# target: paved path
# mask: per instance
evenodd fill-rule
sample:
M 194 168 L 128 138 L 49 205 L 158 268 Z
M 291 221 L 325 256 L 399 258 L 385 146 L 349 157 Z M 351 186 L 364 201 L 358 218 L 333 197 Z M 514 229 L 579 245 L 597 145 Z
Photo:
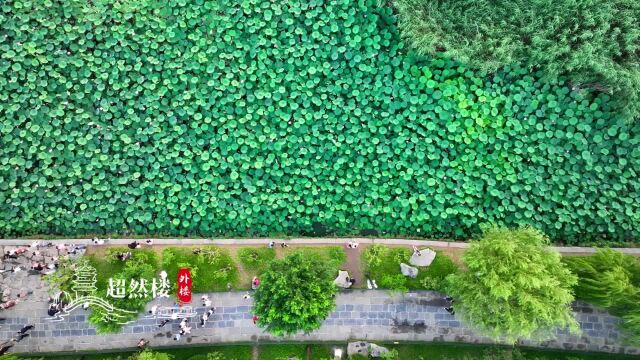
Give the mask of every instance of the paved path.
M 155 245 L 265 245 L 272 241 L 280 242 L 285 241 L 291 244 L 303 245 L 324 244 L 345 244 L 350 240 L 365 244 L 407 245 L 459 248 L 468 248 L 470 243 L 464 242 L 424 240 L 385 238 L 301 238 L 279 239 L 275 238 L 227 239 L 197 239 L 163 238 L 162 239 L 153 239 Z M 589 247 L 571 247 L 557 246 L 553 248 L 563 254 L 582 253 L 594 253 L 597 248 Z M 0 239 L 0 244 L 13 246 L 30 244 L 38 239 Z M 91 239 L 68 239 L 46 240 L 38 240 L 44 242 L 84 244 L 91 245 Z M 132 239 L 123 238 L 108 240 L 107 244 L 118 245 L 124 245 L 136 241 L 145 241 L 141 239 Z M 640 247 L 638 248 L 614 248 L 614 250 L 629 254 L 640 256 Z
M 122 334 L 106 335 L 96 335 L 95 329 L 86 322 L 87 313 L 77 310 L 63 322 L 51 322 L 46 317 L 46 302 L 35 302 L 28 308 L 14 308 L 2 314 L 7 319 L 0 329 L 0 337 L 7 339 L 25 323 L 35 323 L 36 327 L 31 336 L 15 346 L 12 351 L 30 353 L 43 352 L 120 349 L 133 348 L 140 338 L 150 339 L 150 347 L 174 346 L 180 343 L 200 344 L 288 340 L 293 341 L 335 341 L 356 340 L 395 341 L 437 341 L 479 343 L 491 343 L 490 339 L 476 335 L 455 317 L 448 314 L 443 310 L 444 303 L 439 294 L 432 292 L 413 292 L 403 295 L 391 296 L 385 291 L 356 290 L 340 293 L 336 299 L 337 307 L 319 330 L 309 335 L 298 335 L 285 338 L 276 338 L 263 332 L 252 323 L 251 300 L 244 300 L 241 292 L 216 293 L 210 295 L 217 312 L 202 329 L 194 325 L 191 336 L 177 341 L 172 338 L 179 328 L 177 321 L 162 328 L 157 327 L 158 319 L 142 314 L 140 320 L 125 326 Z M 559 330 L 554 340 L 542 342 L 523 342 L 522 345 L 564 349 L 598 351 L 633 354 L 640 354 L 640 349 L 621 346 L 616 325 L 619 320 L 603 311 L 581 304 L 574 307 L 583 331 L 581 336 L 573 336 Z M 202 314 L 206 309 L 198 307 L 198 313 Z M 163 299 L 167 306 L 169 300 Z

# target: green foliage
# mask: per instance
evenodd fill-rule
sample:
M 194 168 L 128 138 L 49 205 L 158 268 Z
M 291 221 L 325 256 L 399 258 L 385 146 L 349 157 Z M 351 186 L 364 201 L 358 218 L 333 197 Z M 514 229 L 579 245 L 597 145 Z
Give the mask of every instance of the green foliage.
M 575 331 L 578 327 L 570 306 L 574 298 L 571 290 L 578 280 L 560 260 L 560 254 L 548 248 L 549 240 L 543 233 L 530 227 L 524 227 L 513 230 L 495 227 L 487 229 L 479 241 L 474 241 L 463 257 L 467 270 L 447 277 L 449 281 L 448 293 L 456 299 L 455 309 L 467 322 L 493 338 L 503 337 L 509 341 L 514 341 L 521 337 L 528 338 L 546 337 L 557 327 L 565 328 Z
M 145 305 L 151 298 L 151 280 L 157 276 L 158 268 L 158 260 L 156 254 L 150 250 L 137 250 L 132 252 L 132 257 L 123 263 L 119 262 L 112 263 L 110 258 L 89 257 L 89 263 L 97 269 L 97 280 L 96 284 L 98 296 L 107 300 L 117 308 L 132 311 L 139 312 L 143 310 Z M 141 279 L 146 279 L 148 284 L 149 297 L 147 298 L 126 296 L 124 299 L 107 297 L 108 282 L 109 278 L 113 278 L 114 282 L 118 279 L 125 279 L 127 288 L 127 294 L 129 294 L 129 285 L 132 279 L 138 281 Z M 123 326 L 112 320 L 107 319 L 108 314 L 99 308 L 92 308 L 87 321 L 96 326 L 98 332 L 103 333 L 110 333 L 119 331 Z M 119 321 L 137 319 L 137 314 L 127 314 L 125 319 Z M 114 252 L 127 251 L 127 248 L 114 248 L 108 250 L 108 253 Z
M 270 261 L 272 261 L 275 257 L 275 252 L 273 249 L 265 248 L 266 247 L 254 248 L 246 247 L 238 250 L 238 257 L 243 266 L 247 271 L 252 272 L 258 274 L 264 271 L 267 267 Z
M 385 360 L 395 360 L 399 358 L 399 355 L 398 350 L 394 349 L 390 349 L 389 352 L 388 352 L 381 354 L 380 359 Z
M 541 68 L 547 78 L 553 81 L 566 74 L 576 87 L 593 88 L 612 94 L 626 116 L 632 117 L 640 115 L 640 32 L 640 6 L 636 0 L 479 0 L 399 0 L 395 2 L 398 9 L 401 29 L 404 37 L 419 51 L 426 54 L 443 53 L 473 67 L 490 71 L 496 70 L 506 65 L 516 64 Z
M 333 271 L 318 259 L 300 252 L 294 252 L 282 260 L 276 260 L 271 263 L 268 269 L 262 276 L 261 285 L 255 292 L 253 312 L 259 317 L 257 324 L 271 333 L 277 335 L 293 334 L 299 331 L 308 333 L 319 328 L 322 322 L 335 307 L 333 298 L 337 290 L 333 282 Z
M 390 290 L 393 292 L 397 292 L 404 293 L 408 292 L 407 283 L 407 279 L 404 275 L 400 274 L 388 275 L 388 274 L 382 276 L 379 281 L 379 286 Z
M 600 250 L 592 256 L 585 256 L 567 257 L 563 259 L 571 271 L 577 275 L 579 280 L 574 289 L 576 297 L 596 305 L 612 310 L 617 314 L 625 313 L 629 306 L 640 301 L 640 262 L 632 256 L 624 254 L 613 250 Z
M 170 360 L 174 358 L 173 356 L 165 353 L 150 351 L 152 350 L 145 349 L 144 351 L 137 353 L 133 355 L 128 359 L 133 360 Z
M 331 270 L 337 272 L 346 260 L 346 254 L 343 247 L 339 246 L 328 246 L 324 247 L 304 247 L 292 249 L 289 253 L 301 253 L 305 257 L 318 259 L 321 262 Z
M 362 259 L 365 270 L 365 275 L 371 279 L 375 279 L 379 287 L 401 292 L 405 292 L 411 289 L 421 289 L 445 291 L 446 281 L 446 277 L 450 274 L 457 272 L 458 268 L 454 262 L 441 251 L 436 250 L 436 256 L 431 265 L 425 268 L 420 266 L 417 278 L 414 279 L 406 277 L 401 274 L 400 263 L 408 264 L 412 253 L 408 248 L 389 247 L 382 245 L 376 244 L 366 248 L 362 256 Z
M 612 111 L 610 97 L 572 91 L 561 81 L 542 82 L 539 75 L 511 66 L 489 76 L 442 58 L 427 59 L 404 51 L 390 7 L 377 8 L 375 0 L 241 1 L 230 7 L 228 1 L 169 0 L 141 2 L 6 0 L 0 6 L 0 204 L 0 235 L 114 233 L 224 236 L 311 232 L 316 221 L 331 225 L 331 231 L 343 236 L 364 229 L 378 229 L 386 234 L 462 238 L 478 233 L 482 223 L 535 224 L 555 239 L 576 242 L 603 238 L 620 241 L 638 238 L 640 213 L 639 124 L 627 124 Z
M 636 257 L 609 249 L 602 249 L 591 256 L 566 257 L 563 260 L 567 265 L 578 277 L 578 282 L 574 289 L 577 298 L 605 308 L 611 313 L 622 317 L 622 327 L 624 331 L 624 336 L 626 341 L 633 344 L 640 344 L 640 262 Z
M 53 294 L 62 291 L 66 293 L 71 293 L 71 287 L 75 272 L 74 269 L 78 266 L 80 266 L 88 260 L 83 258 L 77 259 L 66 257 L 60 257 L 58 260 L 58 267 L 54 273 L 44 276 L 43 278 L 49 289 L 49 292 Z
M 199 254 L 193 254 L 193 249 L 176 247 L 164 249 L 162 262 L 163 268 L 168 274 L 169 279 L 177 279 L 177 275 L 180 268 L 185 267 L 189 268 L 192 276 L 192 292 L 197 293 L 203 293 L 213 291 L 227 291 L 227 283 L 237 284 L 238 280 L 238 272 L 237 267 L 227 250 L 211 246 L 200 247 L 201 251 Z M 171 284 L 175 293 L 177 283 L 175 280 Z

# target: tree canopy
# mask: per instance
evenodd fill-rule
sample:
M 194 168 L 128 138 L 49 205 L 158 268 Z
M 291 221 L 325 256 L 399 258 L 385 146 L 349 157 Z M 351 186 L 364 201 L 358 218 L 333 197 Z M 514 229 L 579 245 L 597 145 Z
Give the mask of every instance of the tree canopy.
M 549 242 L 547 237 L 539 231 L 530 227 L 524 227 L 513 230 L 495 227 L 486 230 L 480 240 L 472 242 L 471 247 L 465 252 L 463 259 L 468 271 L 449 275 L 449 294 L 455 298 L 454 309 L 470 324 L 490 336 L 496 338 L 504 337 L 512 342 L 521 337 L 545 337 L 556 327 L 577 329 L 577 323 L 572 314 L 570 305 L 574 298 L 571 287 L 577 283 L 576 277 L 560 262 L 560 254 L 548 248 Z
M 253 311 L 258 317 L 257 325 L 276 335 L 294 334 L 299 331 L 308 333 L 319 328 L 323 321 L 334 308 L 334 296 L 337 290 L 333 282 L 333 275 L 328 267 L 315 258 L 300 252 L 296 252 L 283 259 L 273 261 L 266 272 L 261 277 L 261 283 L 255 293 Z
M 603 249 L 590 256 L 583 256 L 569 257 L 563 260 L 574 273 L 578 275 L 578 282 L 575 287 L 575 293 L 577 298 L 607 309 L 610 313 L 622 317 L 622 326 L 625 338 L 629 343 L 640 344 L 640 260 L 633 256 L 609 249 Z
M 399 11 L 400 25 L 403 36 L 422 53 L 433 54 L 442 52 L 468 65 L 485 70 L 495 70 L 505 65 L 516 64 L 541 68 L 549 80 L 567 75 L 574 86 L 598 89 L 614 95 L 623 113 L 629 116 L 637 116 L 640 106 L 640 3 L 635 0 L 397 0 L 396 4 Z

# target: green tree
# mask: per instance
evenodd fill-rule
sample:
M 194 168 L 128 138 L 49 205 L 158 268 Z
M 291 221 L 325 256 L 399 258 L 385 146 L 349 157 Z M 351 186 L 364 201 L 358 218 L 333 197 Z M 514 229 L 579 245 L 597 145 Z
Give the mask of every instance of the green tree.
M 547 78 L 555 81 L 560 75 L 567 75 L 575 88 L 587 87 L 614 94 L 624 115 L 637 117 L 640 107 L 640 3 L 635 0 L 396 0 L 402 34 L 418 51 L 429 54 L 443 53 L 471 66 L 485 70 L 492 71 L 506 65 L 520 64 L 530 68 L 538 67 L 542 69 Z
M 622 317 L 622 327 L 625 341 L 634 344 L 640 344 L 640 304 L 640 265 L 640 261 L 633 256 L 609 249 L 604 249 L 591 256 L 570 257 L 563 260 L 572 271 L 578 275 L 578 282 L 575 287 L 575 293 L 577 298 L 605 308 L 612 314 Z
M 609 249 L 598 250 L 593 256 L 569 257 L 563 260 L 571 270 L 580 278 L 574 289 L 576 297 L 599 306 L 614 310 L 614 312 L 621 315 L 618 310 L 625 312 L 629 306 L 640 300 L 640 262 L 632 256 Z
M 504 337 L 510 341 L 514 341 L 520 337 L 536 337 L 542 335 L 556 327 L 566 327 L 577 331 L 577 323 L 573 317 L 570 305 L 574 298 L 571 289 L 576 284 L 577 278 L 561 262 L 559 254 L 547 247 L 549 240 L 543 233 L 530 227 L 523 227 L 513 230 L 495 227 L 486 230 L 479 241 L 474 241 L 463 257 L 467 271 L 453 274 L 448 277 L 450 295 L 456 299 L 455 310 L 469 323 L 493 338 Z
M 293 334 L 301 330 L 307 333 L 319 328 L 322 322 L 334 308 L 334 296 L 336 292 L 336 288 L 332 281 L 332 274 L 329 268 L 315 258 L 296 251 L 284 259 L 273 261 L 267 271 L 262 275 L 261 284 L 255 292 L 254 312 L 258 317 L 258 326 L 262 327 L 271 333 L 277 335 Z

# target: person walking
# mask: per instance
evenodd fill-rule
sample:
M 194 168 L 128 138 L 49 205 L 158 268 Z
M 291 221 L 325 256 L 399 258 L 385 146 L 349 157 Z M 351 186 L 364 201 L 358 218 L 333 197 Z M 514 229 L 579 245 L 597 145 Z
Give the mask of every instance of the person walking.
M 149 342 L 149 341 L 143 338 L 141 338 L 138 343 L 137 346 L 139 349 L 144 350 L 148 344 Z
M 23 334 L 31 330 L 36 326 L 32 324 L 30 324 L 22 327 L 17 333 L 19 334 Z
M 252 320 L 254 325 L 257 324 L 258 319 L 259 319 L 257 315 L 254 314 L 252 317 Z

